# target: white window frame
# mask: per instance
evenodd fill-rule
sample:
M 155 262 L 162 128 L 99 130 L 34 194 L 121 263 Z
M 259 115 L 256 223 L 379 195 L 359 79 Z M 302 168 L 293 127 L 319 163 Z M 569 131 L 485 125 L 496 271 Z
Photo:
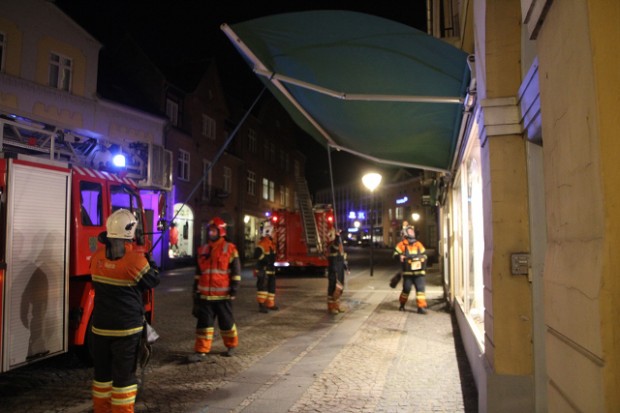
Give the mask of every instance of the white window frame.
M 203 166 L 201 178 L 207 175 L 207 178 L 202 180 L 202 199 L 205 200 L 209 199 L 211 195 L 212 179 L 212 170 L 208 170 L 211 164 L 210 160 L 204 159 L 202 161 Z
M 248 152 L 250 153 L 254 153 L 254 155 L 257 151 L 257 139 L 256 132 L 253 128 L 249 128 L 248 131 Z
M 231 193 L 232 187 L 232 168 L 225 166 L 224 165 L 223 172 L 223 189 L 225 193 Z
M 247 184 L 247 193 L 250 195 L 255 196 L 256 186 L 256 173 L 252 171 L 248 170 L 247 172 L 247 176 L 246 180 Z
M 262 181 L 262 198 L 266 200 L 270 199 L 269 198 L 269 181 L 267 178 L 263 178 Z
M 190 152 L 180 149 L 178 150 L 177 165 L 177 179 L 184 181 L 190 181 Z
M 5 70 L 5 65 L 6 45 L 6 37 L 7 39 L 6 33 L 0 31 L 0 72 L 4 72 Z
M 71 92 L 73 66 L 73 62 L 71 58 L 55 52 L 51 52 L 49 62 L 49 77 L 48 75 L 49 86 L 63 91 Z
M 214 119 L 209 116 L 203 113 L 202 118 L 202 135 L 212 140 L 216 140 L 216 123 L 215 119 Z
M 167 98 L 166 101 L 166 115 L 172 125 L 177 126 L 178 126 L 179 110 L 179 104 L 175 101 L 173 99 Z

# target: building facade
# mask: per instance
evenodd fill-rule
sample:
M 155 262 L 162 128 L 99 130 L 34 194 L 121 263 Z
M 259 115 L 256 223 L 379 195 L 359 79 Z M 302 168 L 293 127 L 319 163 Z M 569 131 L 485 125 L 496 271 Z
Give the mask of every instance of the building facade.
M 436 8 L 452 6 L 459 16 L 453 20 L 457 38 L 447 39 L 472 54 L 477 100 L 471 111 L 465 137 L 466 145 L 455 174 L 447 179 L 440 210 L 441 249 L 449 294 L 452 299 L 468 357 L 476 378 L 481 412 L 612 412 L 620 409 L 620 341 L 616 339 L 620 326 L 620 286 L 614 270 L 620 258 L 611 252 L 620 244 L 617 230 L 620 214 L 615 207 L 618 195 L 615 185 L 620 173 L 614 158 L 618 151 L 617 131 L 620 121 L 615 112 L 620 93 L 619 3 L 605 0 L 554 1 L 518 0 L 494 2 L 480 0 L 471 2 L 433 2 Z
M 159 194 L 167 191 L 169 182 L 166 176 L 155 177 L 162 169 L 163 163 L 153 165 L 153 150 L 165 158 L 163 149 L 166 120 L 162 117 L 103 98 L 97 94 L 100 44 L 51 2 L 36 0 L 14 1 L 4 1 L 0 13 L 0 119 L 2 138 L 2 150 L 29 151 L 84 167 L 95 169 L 109 161 L 113 155 L 121 152 L 126 155 L 128 163 L 135 166 L 137 173 L 128 172 L 128 176 L 134 178 L 142 189 L 141 194 L 151 232 L 157 224 Z M 154 258 L 161 263 L 161 256 L 155 252 Z M 50 135 L 48 140 L 43 139 L 42 135 Z

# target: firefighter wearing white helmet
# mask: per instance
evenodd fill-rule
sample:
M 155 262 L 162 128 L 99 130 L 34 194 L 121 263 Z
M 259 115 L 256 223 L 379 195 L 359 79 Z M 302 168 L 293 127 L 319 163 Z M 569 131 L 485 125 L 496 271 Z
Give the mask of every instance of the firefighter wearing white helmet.
M 238 345 L 238 339 L 237 330 L 233 314 L 232 300 L 236 297 L 241 282 L 241 269 L 238 251 L 235 245 L 226 239 L 226 222 L 215 216 L 207 225 L 208 242 L 198 248 L 196 274 L 194 284 L 194 307 L 192 313 L 197 319 L 195 334 L 194 354 L 189 357 L 189 362 L 201 362 L 211 350 L 214 333 L 214 325 L 217 318 L 221 338 L 227 349 L 222 355 L 231 356 Z
M 257 301 L 259 305 L 259 312 L 266 313 L 270 310 L 276 311 L 280 308 L 275 304 L 276 280 L 275 262 L 276 246 L 272 237 L 274 227 L 268 219 L 262 224 L 261 231 L 261 237 L 255 249 L 254 258 L 257 260 L 255 265 L 254 274 L 257 278 Z
M 106 223 L 106 232 L 100 234 L 99 239 L 104 244 L 94 254 L 91 260 L 90 268 L 95 294 L 92 318 L 94 377 L 92 385 L 92 394 L 94 413 L 117 411 L 132 412 L 137 392 L 137 382 L 135 370 L 139 352 L 139 345 L 144 327 L 144 311 L 142 297 L 144 291 L 153 288 L 159 284 L 159 274 L 155 265 L 144 252 L 137 251 L 133 241 L 138 223 L 134 215 L 126 209 L 119 209 L 109 216 Z

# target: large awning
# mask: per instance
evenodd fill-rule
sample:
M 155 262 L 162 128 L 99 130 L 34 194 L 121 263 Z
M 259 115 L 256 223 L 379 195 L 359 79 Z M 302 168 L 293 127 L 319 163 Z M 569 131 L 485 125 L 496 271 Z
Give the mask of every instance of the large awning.
M 470 77 L 466 53 L 444 42 L 406 25 L 379 17 L 348 11 L 310 11 L 269 16 L 231 25 L 221 25 L 223 30 L 252 68 L 286 109 L 299 126 L 320 142 L 340 150 L 347 151 L 380 163 L 440 171 L 449 171 L 457 149 L 466 93 Z

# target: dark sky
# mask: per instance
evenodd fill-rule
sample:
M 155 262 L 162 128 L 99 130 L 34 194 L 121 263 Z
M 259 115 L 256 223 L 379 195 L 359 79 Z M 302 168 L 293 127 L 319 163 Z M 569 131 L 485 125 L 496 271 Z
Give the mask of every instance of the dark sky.
M 219 27 L 223 23 L 232 24 L 264 16 L 295 11 L 328 9 L 351 10 L 379 16 L 400 22 L 424 31 L 426 30 L 425 0 L 341 1 L 336 0 L 326 1 L 293 0 L 279 1 L 196 0 L 192 1 L 175 0 L 146 1 L 116 0 L 55 0 L 58 6 L 106 47 L 112 47 L 128 33 L 136 40 L 150 57 L 159 65 L 190 63 L 215 56 L 226 91 L 251 102 L 261 89 L 261 84 Z M 311 142 L 305 145 L 304 151 L 317 159 L 309 159 L 306 175 L 312 190 L 329 185 L 327 169 L 327 150 Z M 367 168 L 368 163 L 348 154 L 335 153 L 332 160 L 335 173 L 334 180 L 336 184 L 349 182 L 358 177 L 361 168 Z

